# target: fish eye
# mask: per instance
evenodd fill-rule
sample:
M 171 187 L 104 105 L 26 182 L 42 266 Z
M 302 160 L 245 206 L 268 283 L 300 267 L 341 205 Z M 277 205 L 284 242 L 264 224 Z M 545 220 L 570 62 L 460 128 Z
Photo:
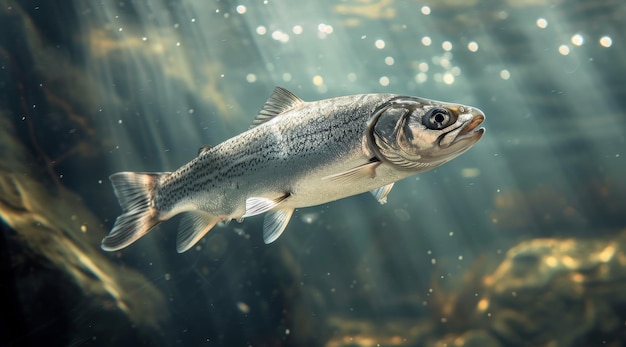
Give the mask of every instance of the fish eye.
M 431 108 L 422 118 L 422 124 L 428 128 L 434 130 L 438 130 L 442 129 L 446 127 L 450 124 L 452 117 L 451 118 L 450 113 L 447 109 L 441 108 Z

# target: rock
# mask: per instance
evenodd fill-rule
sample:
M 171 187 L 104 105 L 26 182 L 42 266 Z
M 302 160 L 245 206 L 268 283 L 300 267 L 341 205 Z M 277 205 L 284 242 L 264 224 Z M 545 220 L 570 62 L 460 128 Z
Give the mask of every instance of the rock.
M 106 233 L 101 223 L 83 204 L 82 199 L 37 170 L 34 158 L 23 148 L 5 114 L 0 110 L 0 177 L 0 212 L 3 250 L 1 267 L 3 278 L 2 296 L 11 303 L 9 309 L 2 312 L 10 323 L 8 331 L 3 332 L 1 342 L 38 345 L 52 341 L 69 345 L 95 340 L 105 345 L 116 344 L 122 341 L 146 342 L 151 341 L 158 344 L 158 335 L 154 334 L 165 315 L 163 295 L 140 273 L 116 264 L 99 249 L 100 240 Z
M 484 330 L 469 330 L 459 335 L 448 335 L 436 342 L 427 344 L 428 347 L 500 347 L 502 346 L 496 338 Z
M 622 285 L 626 277 L 626 230 L 614 238 L 592 239 L 556 239 L 535 239 L 523 242 L 508 251 L 506 257 L 493 274 L 485 277 L 486 293 L 478 303 L 477 310 L 482 318 L 491 321 L 490 327 L 501 339 L 514 346 L 536 346 L 545 345 L 562 347 L 573 346 L 594 334 L 618 334 L 624 325 L 624 312 L 618 308 L 626 305 L 626 291 Z
M 327 347 L 359 347 L 382 346 L 418 346 L 433 332 L 433 325 L 427 321 L 419 321 L 411 319 L 392 318 L 379 321 L 363 319 L 357 319 L 338 316 L 333 316 L 328 320 L 329 329 L 334 331 L 334 337 L 328 340 L 325 345 Z

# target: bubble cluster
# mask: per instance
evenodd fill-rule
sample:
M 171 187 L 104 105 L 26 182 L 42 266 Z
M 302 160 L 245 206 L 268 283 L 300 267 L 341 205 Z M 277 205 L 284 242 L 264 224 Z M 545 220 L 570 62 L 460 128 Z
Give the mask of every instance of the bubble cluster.
M 571 54 L 573 49 L 577 47 L 583 46 L 586 42 L 585 35 L 582 33 L 574 33 L 569 39 L 569 43 L 563 43 L 559 44 L 556 50 L 559 54 L 563 56 L 567 56 Z M 612 46 L 612 39 L 608 36 L 601 36 L 598 41 L 599 45 L 606 48 Z M 536 20 L 535 25 L 540 29 L 546 29 L 548 26 L 548 19 L 541 17 Z
M 545 29 L 548 25 L 548 23 L 546 19 L 544 18 L 540 18 L 536 20 L 536 26 L 542 29 Z
M 279 30 L 275 30 L 271 35 L 273 39 L 282 43 L 286 43 L 288 42 L 290 38 L 288 34 L 284 32 Z
M 468 50 L 472 52 L 476 52 L 478 49 L 478 44 L 474 41 L 470 41 L 467 46 Z
M 499 74 L 502 79 L 504 80 L 508 80 L 510 77 L 511 76 L 509 71 L 505 69 L 502 69 Z
M 612 41 L 611 37 L 607 36 L 602 36 L 599 40 L 599 44 L 603 47 L 607 47 L 605 48 L 611 47 L 613 42 Z
M 321 86 L 323 83 L 323 78 L 319 75 L 315 75 L 312 80 L 313 84 L 316 86 Z
M 318 26 L 318 31 L 322 33 L 329 34 L 330 34 L 333 32 L 333 28 L 331 25 L 323 24 L 325 23 L 320 23 Z
M 413 73 L 412 84 L 435 83 L 451 86 L 459 82 L 462 71 L 457 60 L 461 55 L 472 54 L 479 54 L 493 50 L 492 43 L 488 39 L 475 37 L 451 39 L 439 36 L 437 32 L 422 31 L 422 35 L 416 37 L 414 45 L 416 59 L 411 62 Z M 578 48 L 592 43 L 605 48 L 612 47 L 614 43 L 611 37 L 607 35 L 594 37 L 584 32 L 562 32 L 562 27 L 549 22 L 554 20 L 547 15 L 534 17 L 529 22 L 529 29 L 541 32 L 540 37 L 557 37 L 557 42 L 552 44 L 552 54 L 560 56 L 573 55 Z M 397 48 L 388 37 L 361 34 L 355 37 L 365 41 L 372 53 L 378 51 L 383 52 L 375 61 L 380 72 L 373 80 L 380 86 L 385 87 L 402 84 L 403 77 L 400 71 L 406 67 L 406 62 L 396 54 Z M 291 44 L 294 40 L 327 39 L 338 30 L 327 22 L 300 22 L 281 27 L 273 23 L 253 27 L 257 35 L 261 35 L 283 44 Z M 301 77 L 320 92 L 326 91 L 329 85 L 335 85 L 338 79 L 346 83 L 355 83 L 359 78 L 360 71 L 347 71 L 340 76 L 328 70 L 324 70 L 320 66 Z M 278 79 L 287 82 L 302 82 L 300 74 L 276 71 Z M 509 80 L 512 76 L 510 70 L 502 67 L 489 69 L 494 76 L 502 80 Z M 237 5 L 232 13 L 243 15 L 249 14 L 251 9 L 243 5 Z M 418 15 L 431 16 L 433 12 L 430 6 L 420 6 Z M 494 13 L 497 19 L 506 20 L 511 17 L 508 11 L 502 10 Z M 251 73 L 244 76 L 248 83 L 257 83 L 257 75 Z M 411 23 L 406 23 L 396 26 L 404 30 L 411 29 Z M 328 43 L 334 45 L 343 37 L 332 38 Z M 326 54 L 320 53 L 320 59 Z M 422 18 L 427 21 L 432 18 Z
M 582 35 L 580 34 L 576 34 L 572 36 L 571 39 L 572 44 L 576 46 L 580 46 L 584 43 L 584 39 Z

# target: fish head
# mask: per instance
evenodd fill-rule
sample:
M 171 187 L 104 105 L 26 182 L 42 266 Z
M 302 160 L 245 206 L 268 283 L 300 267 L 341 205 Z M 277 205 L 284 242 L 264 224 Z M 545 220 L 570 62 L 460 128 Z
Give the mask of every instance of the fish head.
M 449 103 L 414 97 L 395 97 L 377 108 L 370 118 L 366 135 L 369 147 L 380 160 L 400 169 L 420 171 L 438 166 L 454 158 L 469 149 L 483 136 L 485 129 L 479 126 L 485 119 L 484 113 L 476 108 L 459 104 Z

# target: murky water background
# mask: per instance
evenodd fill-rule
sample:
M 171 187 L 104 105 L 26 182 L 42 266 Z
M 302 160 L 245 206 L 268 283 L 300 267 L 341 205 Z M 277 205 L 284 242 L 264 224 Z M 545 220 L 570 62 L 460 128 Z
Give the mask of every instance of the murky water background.
M 619 346 L 626 344 L 626 201 L 625 165 L 626 5 L 618 1 L 391 1 L 140 1 L 48 3 L 0 0 L 0 193 L 3 317 L 0 327 L 1 345 L 47 345 L 400 346 Z M 261 217 L 216 228 L 195 249 L 183 254 L 175 253 L 176 221 L 168 222 L 122 252 L 104 253 L 98 245 L 121 211 L 107 178 L 116 171 L 171 171 L 193 158 L 201 145 L 213 145 L 246 130 L 275 85 L 283 86 L 307 101 L 359 93 L 388 92 L 475 105 L 485 112 L 487 133 L 473 149 L 446 165 L 398 183 L 383 207 L 368 194 L 297 211 L 282 238 L 270 245 L 262 244 Z

